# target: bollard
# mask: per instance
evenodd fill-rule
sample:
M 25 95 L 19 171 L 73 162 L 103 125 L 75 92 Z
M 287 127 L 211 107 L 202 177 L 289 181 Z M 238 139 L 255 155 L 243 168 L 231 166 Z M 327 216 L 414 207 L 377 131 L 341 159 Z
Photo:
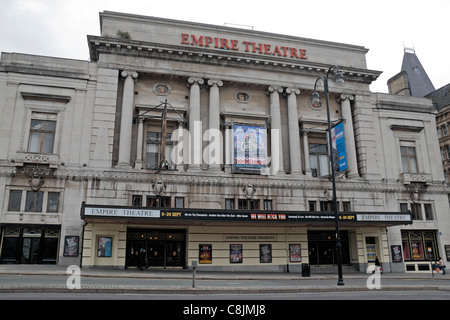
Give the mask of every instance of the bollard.
M 192 261 L 193 272 L 192 287 L 193 288 L 195 288 L 196 271 L 197 265 L 197 261 Z

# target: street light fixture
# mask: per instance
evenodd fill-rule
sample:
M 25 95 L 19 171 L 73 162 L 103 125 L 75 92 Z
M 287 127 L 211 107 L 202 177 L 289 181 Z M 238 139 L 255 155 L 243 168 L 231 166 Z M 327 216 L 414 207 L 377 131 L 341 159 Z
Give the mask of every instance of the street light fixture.
M 320 106 L 320 95 L 316 90 L 319 80 L 322 80 L 324 85 L 324 90 L 326 101 L 327 116 L 328 126 L 328 138 L 331 169 L 332 190 L 333 196 L 333 204 L 335 219 L 336 245 L 338 268 L 338 286 L 343 286 L 344 284 L 342 270 L 341 245 L 340 239 L 339 226 L 339 220 L 337 204 L 336 193 L 335 172 L 335 168 L 332 144 L 330 112 L 329 101 L 329 97 L 328 78 L 332 73 L 333 77 L 333 81 L 338 84 L 342 84 L 344 82 L 343 75 L 339 70 L 339 69 L 336 65 L 332 65 L 328 70 L 326 77 L 322 76 L 316 79 L 314 87 L 314 91 L 311 98 L 311 102 L 313 106 Z

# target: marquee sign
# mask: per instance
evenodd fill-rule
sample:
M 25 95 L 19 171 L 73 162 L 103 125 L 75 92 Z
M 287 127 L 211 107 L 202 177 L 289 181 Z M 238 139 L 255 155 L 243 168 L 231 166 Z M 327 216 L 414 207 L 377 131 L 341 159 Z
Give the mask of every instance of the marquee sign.
M 81 215 L 82 219 L 89 218 L 121 218 L 153 220 L 153 219 L 164 220 L 217 221 L 231 221 L 278 222 L 283 223 L 314 222 L 335 222 L 335 214 L 331 212 L 313 212 L 277 211 L 255 210 L 230 210 L 196 209 L 175 209 L 136 207 L 113 207 L 83 204 L 81 210 Z M 395 224 L 412 224 L 412 218 L 410 213 L 396 212 L 389 212 L 375 213 L 367 212 L 343 212 L 338 214 L 340 221 L 352 223 L 360 222 L 367 223 L 369 222 Z
M 181 33 L 181 44 L 199 47 L 211 48 L 234 51 L 242 51 L 248 53 L 255 53 L 265 55 L 282 57 L 296 59 L 306 60 L 308 58 L 306 49 L 292 47 L 280 45 L 275 45 L 264 43 L 249 41 L 239 41 L 235 39 L 216 37 L 205 35 L 198 35 Z

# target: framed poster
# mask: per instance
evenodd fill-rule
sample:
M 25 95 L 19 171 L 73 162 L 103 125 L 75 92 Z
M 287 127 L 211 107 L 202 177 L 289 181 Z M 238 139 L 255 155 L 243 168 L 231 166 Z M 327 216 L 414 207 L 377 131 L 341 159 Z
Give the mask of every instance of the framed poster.
M 244 172 L 258 172 L 259 174 L 260 169 L 266 167 L 266 145 L 267 131 L 265 127 L 235 124 L 233 127 L 234 141 L 234 165 L 233 167 L 235 172 L 243 171 Z
M 78 257 L 79 247 L 79 236 L 65 236 L 64 245 L 64 249 L 63 256 L 68 257 Z
M 447 261 L 450 261 L 450 245 L 445 245 L 445 247 L 444 245 L 445 249 Z
M 299 244 L 289 244 L 289 250 L 290 262 L 300 262 L 302 261 L 301 254 L 301 245 Z
M 199 244 L 199 263 L 202 264 L 211 264 L 212 262 L 212 245 L 210 244 Z
M 401 250 L 401 246 L 399 245 L 391 245 L 392 259 L 392 260 L 394 263 L 398 263 L 403 261 Z
M 272 248 L 271 244 L 260 244 L 260 263 L 271 263 L 272 261 Z
M 243 261 L 242 248 L 242 244 L 230 244 L 230 263 L 242 263 Z
M 112 237 L 98 237 L 98 243 L 97 247 L 98 249 L 97 253 L 97 257 L 111 257 L 112 255 Z

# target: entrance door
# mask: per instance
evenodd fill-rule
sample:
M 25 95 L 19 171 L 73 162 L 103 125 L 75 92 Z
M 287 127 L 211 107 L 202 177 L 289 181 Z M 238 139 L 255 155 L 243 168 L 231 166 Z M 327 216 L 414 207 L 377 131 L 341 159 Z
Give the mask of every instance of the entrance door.
M 165 240 L 148 240 L 147 243 L 147 256 L 148 266 L 165 266 L 164 261 L 165 263 Z
M 185 235 L 185 230 L 148 229 L 128 229 L 127 240 L 127 249 L 126 266 L 139 266 L 139 252 L 142 252 L 141 248 L 146 250 L 146 265 L 150 267 L 185 267 L 185 252 L 186 248 Z
M 334 258 L 334 254 L 335 242 L 333 241 L 317 241 L 318 252 L 318 256 L 319 264 L 330 265 L 328 264 L 333 264 Z
M 337 264 L 337 257 L 335 235 L 334 231 L 308 231 L 308 247 L 309 259 L 310 265 L 333 265 Z M 340 231 L 341 241 L 341 256 L 343 264 L 349 264 L 350 262 L 348 235 L 348 231 Z

